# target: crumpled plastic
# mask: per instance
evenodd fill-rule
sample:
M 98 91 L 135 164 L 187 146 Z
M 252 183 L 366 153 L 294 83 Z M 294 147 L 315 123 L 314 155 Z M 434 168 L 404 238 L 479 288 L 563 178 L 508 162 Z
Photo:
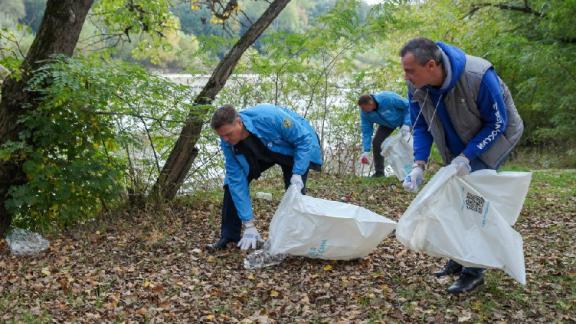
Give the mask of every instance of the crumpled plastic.
M 12 254 L 17 256 L 21 256 L 34 255 L 39 253 L 49 248 L 49 241 L 44 238 L 39 234 L 25 229 L 15 228 L 7 235 L 6 240 L 10 249 Z

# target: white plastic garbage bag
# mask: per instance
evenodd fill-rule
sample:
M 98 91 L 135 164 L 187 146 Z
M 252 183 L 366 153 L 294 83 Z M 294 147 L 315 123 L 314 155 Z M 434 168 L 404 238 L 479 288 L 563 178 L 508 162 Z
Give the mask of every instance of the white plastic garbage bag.
M 367 256 L 388 235 L 394 230 L 396 223 L 367 209 L 354 205 L 341 202 L 326 200 L 303 195 L 295 186 L 290 186 L 286 192 L 271 222 L 269 230 L 270 253 L 273 255 L 284 254 L 314 258 L 338 260 L 348 260 Z
M 413 201 L 400 219 L 396 231 L 396 238 L 410 249 L 423 252 L 433 256 L 448 257 L 467 267 L 477 267 L 501 269 L 522 284 L 526 284 L 522 237 L 512 227 L 519 215 L 527 193 L 531 178 L 531 172 L 498 172 L 491 170 L 482 170 L 463 177 L 457 177 L 455 166 L 448 166 L 440 169 Z
M 7 235 L 6 240 L 11 251 L 13 255 L 22 256 L 33 255 L 43 251 L 49 248 L 49 242 L 39 234 L 25 229 L 15 228 Z
M 412 168 L 413 162 L 413 143 L 412 136 L 403 136 L 401 132 L 397 132 L 397 133 L 387 138 L 381 145 L 381 155 L 384 157 L 386 166 L 390 166 L 393 171 L 393 174 L 397 177 L 399 181 L 403 181 L 407 174 L 409 174 Z

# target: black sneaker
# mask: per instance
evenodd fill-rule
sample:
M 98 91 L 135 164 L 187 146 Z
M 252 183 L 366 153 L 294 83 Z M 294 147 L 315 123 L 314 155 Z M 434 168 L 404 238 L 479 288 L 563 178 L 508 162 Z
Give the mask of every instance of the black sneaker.
M 226 238 L 221 238 L 216 242 L 211 244 L 207 244 L 206 247 L 207 250 L 213 250 L 211 251 L 218 250 L 222 250 L 226 249 L 229 243 L 237 243 L 234 241 L 230 240 Z
M 457 294 L 469 292 L 475 289 L 484 283 L 484 274 L 482 273 L 478 274 L 462 273 L 458 279 L 447 289 L 447 292 L 453 294 Z
M 384 177 L 384 173 L 382 172 L 376 172 L 370 177 L 375 178 L 377 178 Z
M 433 273 L 437 278 L 444 277 L 444 276 L 460 274 L 462 270 L 462 265 L 461 265 L 456 262 L 452 260 L 449 260 L 443 268 L 439 271 Z

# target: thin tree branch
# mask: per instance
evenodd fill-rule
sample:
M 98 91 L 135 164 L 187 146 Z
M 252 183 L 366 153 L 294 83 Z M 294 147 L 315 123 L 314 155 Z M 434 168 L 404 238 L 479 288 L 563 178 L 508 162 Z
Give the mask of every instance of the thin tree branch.
M 545 12 L 540 12 L 535 10 L 530 7 L 527 0 L 524 2 L 524 6 L 517 6 L 509 4 L 503 3 L 480 3 L 472 5 L 471 9 L 464 17 L 470 17 L 478 11 L 483 8 L 492 7 L 504 10 L 515 11 L 535 16 L 539 18 L 545 18 Z

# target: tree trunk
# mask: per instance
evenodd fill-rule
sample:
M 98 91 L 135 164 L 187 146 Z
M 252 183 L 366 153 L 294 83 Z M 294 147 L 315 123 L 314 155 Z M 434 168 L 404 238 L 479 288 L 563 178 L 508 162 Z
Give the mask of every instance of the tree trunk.
M 29 92 L 25 90 L 27 84 L 36 69 L 46 64 L 46 60 L 57 54 L 71 56 L 75 48 L 87 14 L 93 3 L 93 0 L 48 0 L 44 16 L 37 35 L 21 67 L 21 77 L 18 81 L 10 75 L 5 81 L 2 87 L 2 99 L 0 103 L 0 145 L 10 140 L 16 140 L 21 130 L 17 123 L 18 118 L 26 111 L 34 110 L 38 105 L 36 94 Z M 23 160 L 0 161 L 0 237 L 4 236 L 11 222 L 11 216 L 5 208 L 5 203 L 9 197 L 8 193 L 11 186 L 26 183 L 26 177 L 22 169 Z
M 173 199 L 184 181 L 199 150 L 194 147 L 199 138 L 207 111 L 206 105 L 210 104 L 225 84 L 242 55 L 256 40 L 280 13 L 291 0 L 275 0 L 260 17 L 237 42 L 215 69 L 211 77 L 194 102 L 196 110 L 189 115 L 180 135 L 165 164 L 153 189 L 153 196 L 167 200 Z

